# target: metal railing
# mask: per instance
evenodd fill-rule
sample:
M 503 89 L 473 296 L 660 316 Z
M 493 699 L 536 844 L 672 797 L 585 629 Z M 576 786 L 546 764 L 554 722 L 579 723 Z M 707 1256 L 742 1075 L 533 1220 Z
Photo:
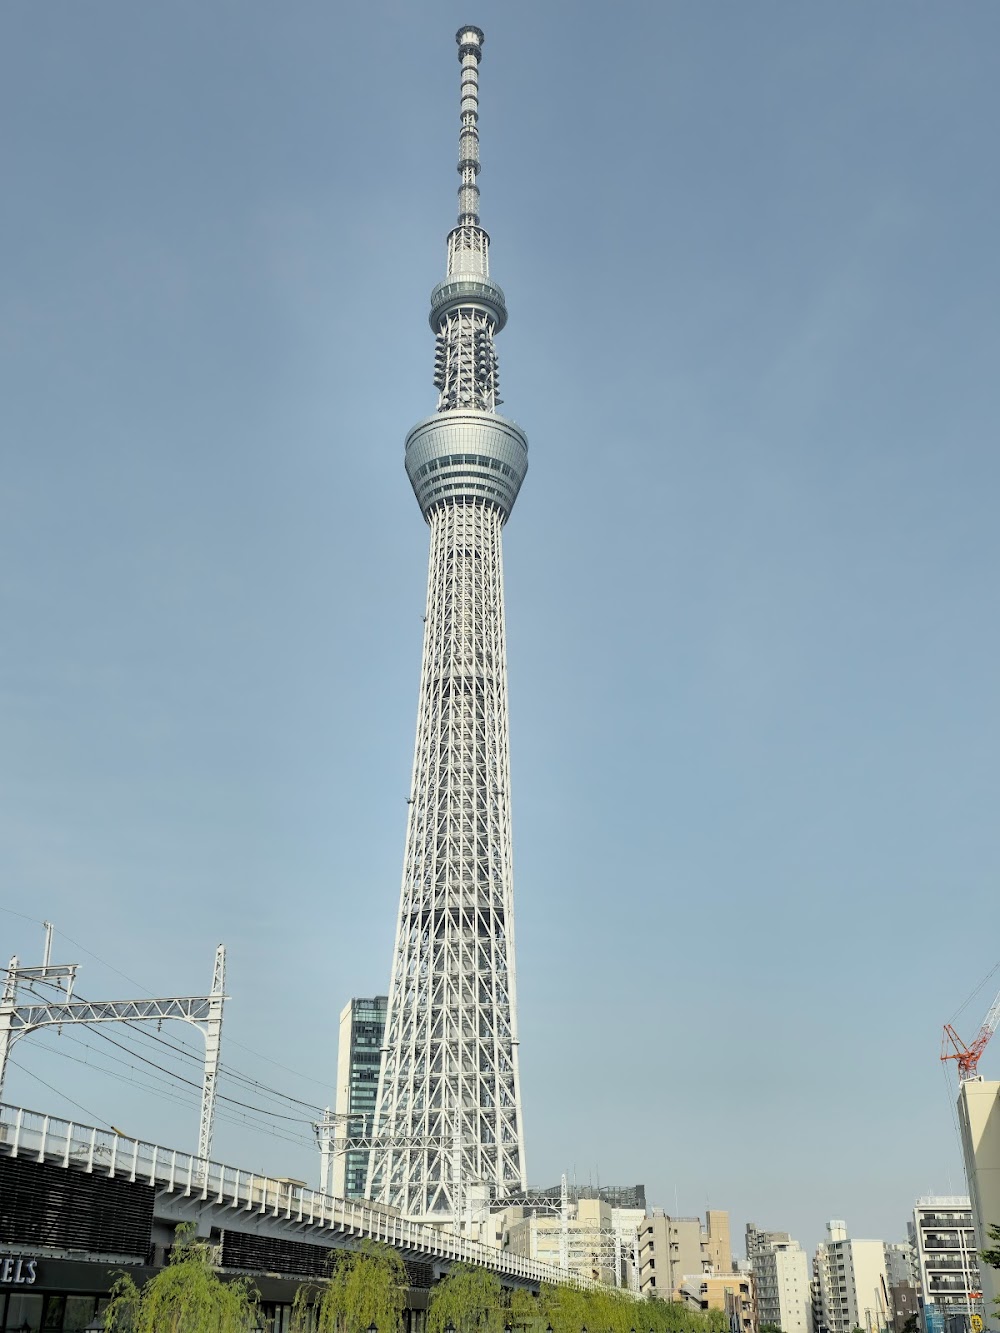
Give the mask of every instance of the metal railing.
M 370 1239 L 423 1256 L 486 1267 L 499 1274 L 535 1282 L 558 1283 L 593 1289 L 601 1284 L 581 1274 L 510 1253 L 431 1226 L 409 1221 L 387 1210 L 339 1198 L 284 1180 L 232 1167 L 116 1133 L 7 1104 L 0 1104 L 0 1153 L 150 1185 L 186 1197 L 196 1197 L 235 1210 L 332 1230 L 347 1236 Z

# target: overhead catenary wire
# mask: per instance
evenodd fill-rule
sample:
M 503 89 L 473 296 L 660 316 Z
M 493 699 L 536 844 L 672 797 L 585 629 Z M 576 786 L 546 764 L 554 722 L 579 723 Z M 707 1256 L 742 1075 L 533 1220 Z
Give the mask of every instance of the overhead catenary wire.
M 169 1070 L 162 1077 L 158 1072 L 149 1073 L 138 1071 L 144 1079 L 154 1079 L 157 1086 L 153 1086 L 132 1075 L 127 1075 L 118 1070 L 110 1069 L 95 1059 L 86 1059 L 63 1050 L 50 1043 L 40 1043 L 36 1049 L 85 1065 L 131 1086 L 139 1087 L 188 1107 L 198 1107 L 200 1086 L 189 1080 L 180 1080 Z M 238 1123 L 299 1144 L 312 1144 L 312 1140 L 308 1135 L 295 1136 L 292 1128 L 272 1125 L 273 1115 L 265 1108 L 257 1108 L 225 1098 L 230 1105 L 217 1108 L 217 1118 L 231 1124 Z M 96 1054 L 94 1046 L 77 1034 L 63 1033 L 63 1038 L 70 1040 L 90 1054 Z M 102 1050 L 101 1055 L 126 1069 L 136 1070 L 132 1059 L 124 1059 Z M 311 1122 L 300 1118 L 288 1118 L 294 1124 L 307 1124 Z M 133 1052 L 125 1051 L 126 1056 L 133 1057 Z M 97 1033 L 107 1039 L 107 1034 Z
M 323 1108 L 263 1084 L 244 1072 L 220 1062 L 220 1077 L 225 1076 L 256 1090 L 263 1096 L 309 1111 L 310 1117 L 290 1115 L 219 1093 L 218 1099 L 256 1112 L 274 1119 L 309 1123 L 323 1114 Z M 96 1023 L 92 1029 L 95 1035 L 143 1063 L 199 1090 L 201 1085 L 174 1070 L 169 1069 L 112 1037 Z M 125 1021 L 120 1026 L 136 1037 L 156 1043 L 201 1065 L 204 1058 L 198 1053 L 181 1047 L 159 1034 L 146 1031 L 138 1024 Z M 56 983 L 42 979 L 34 979 L 25 985 L 29 993 L 43 999 L 33 987 L 43 985 L 58 991 L 60 987 Z M 79 999 L 87 999 L 80 994 Z
M 197 1099 L 185 1095 L 182 1089 L 167 1089 L 146 1084 L 137 1079 L 127 1078 L 119 1072 L 51 1047 L 45 1047 L 47 1052 L 97 1070 L 128 1085 L 152 1092 L 158 1097 L 190 1110 L 197 1107 Z M 281 1129 L 259 1123 L 238 1112 L 228 1114 L 220 1110 L 217 1114 L 219 1120 L 227 1124 L 259 1130 L 266 1130 L 269 1136 L 299 1147 L 314 1147 L 312 1139 L 304 1135 L 285 1133 Z M 101 1124 L 113 1129 L 111 1123 L 82 1105 L 26 1067 L 12 1060 L 11 1063 L 72 1105 L 83 1111 Z
M 11 1058 L 10 1063 L 57 1095 L 101 1124 L 111 1128 L 110 1122 L 104 1119 L 86 1107 L 72 1099 L 36 1074 Z
M 76 1055 L 48 1044 L 40 1047 L 134 1088 L 154 1093 L 156 1097 L 187 1108 L 197 1108 L 203 1081 L 187 1077 L 192 1063 L 202 1069 L 205 1055 L 183 1041 L 180 1033 L 172 1034 L 177 1040 L 149 1030 L 147 1025 L 126 1020 L 118 1023 L 115 1037 L 104 1030 L 104 1024 L 70 1025 L 58 1031 L 76 1043 L 85 1054 Z M 219 1088 L 216 1095 L 216 1117 L 219 1122 L 278 1139 L 296 1147 L 315 1147 L 314 1137 L 305 1130 L 324 1115 L 322 1107 L 272 1087 L 235 1066 L 219 1062 L 219 1080 L 232 1081 L 244 1095 L 233 1097 Z M 47 978 L 22 979 L 20 985 L 42 1003 L 52 1003 L 55 996 L 65 996 L 65 985 Z M 10 1062 L 96 1123 L 110 1127 L 110 1123 L 20 1063 Z M 61 931 L 62 937 L 146 995 L 155 995 L 131 977 Z M 327 1085 L 233 1040 L 229 1043 L 291 1074 L 327 1089 Z M 110 1069 L 98 1060 L 97 1041 L 120 1052 L 119 1056 L 103 1048 L 100 1053 L 122 1068 Z M 1 909 L 26 921 L 43 926 L 27 914 Z M 88 997 L 75 990 L 74 999 L 89 1003 Z
M 181 1074 L 162 1065 L 118 1041 L 108 1033 L 103 1031 L 98 1023 L 92 1027 L 93 1035 L 126 1053 L 132 1058 L 201 1093 L 201 1084 Z M 302 1123 L 311 1123 L 305 1117 L 288 1115 L 233 1098 L 219 1092 L 216 1100 L 238 1106 L 269 1118 Z
M 53 926 L 54 933 L 149 997 L 155 997 L 155 993 L 102 957 L 81 944 L 59 928 Z M 233 1038 L 227 1038 L 227 1044 L 234 1046 L 295 1077 L 327 1090 L 329 1086 L 327 1082 L 297 1070 L 258 1051 Z M 4 906 L 0 906 L 1 911 L 43 928 L 47 923 L 29 915 Z M 187 1052 L 192 1058 L 201 1059 L 197 1052 L 189 1048 Z M 293 1100 L 289 1095 L 278 1092 L 277 1095 Z M 148 1038 L 154 1034 L 142 1033 Z M 312 1105 L 307 1102 L 301 1105 Z

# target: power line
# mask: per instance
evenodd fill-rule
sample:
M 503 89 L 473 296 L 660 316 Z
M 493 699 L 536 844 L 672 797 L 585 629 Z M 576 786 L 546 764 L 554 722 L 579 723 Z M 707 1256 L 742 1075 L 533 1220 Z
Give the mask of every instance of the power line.
M 87 1115 L 96 1120 L 101 1124 L 111 1128 L 110 1123 L 92 1111 L 70 1098 L 36 1074 L 11 1058 L 10 1062 L 26 1074 L 72 1105 L 83 1111 Z
M 256 1106 L 219 1093 L 218 1099 L 253 1110 L 276 1119 L 311 1123 L 311 1119 L 322 1114 L 323 1110 L 317 1105 L 303 1101 L 279 1090 L 268 1087 L 252 1077 L 221 1062 L 219 1073 L 251 1087 L 275 1100 L 306 1109 L 312 1113 L 308 1121 L 304 1121 L 302 1116 L 285 1115 L 266 1107 Z M 94 1025 L 95 1034 L 138 1060 L 200 1090 L 201 1085 L 190 1080 L 174 1070 L 170 1070 L 143 1055 L 132 1047 L 124 1045 Z M 145 1031 L 137 1024 L 126 1021 L 121 1024 L 137 1037 L 158 1043 L 173 1052 L 203 1064 L 203 1058 L 194 1052 L 178 1046 L 162 1035 Z M 40 978 L 24 983 L 29 992 L 41 998 L 34 989 L 35 984 L 45 985 L 56 990 L 61 990 L 57 983 Z
M 68 942 L 148 996 L 155 996 L 153 992 L 94 952 L 88 949 L 57 927 L 53 927 L 54 931 Z M 227 1038 L 227 1044 L 235 1046 L 293 1076 L 312 1083 L 328 1091 L 329 1084 L 294 1069 L 259 1052 L 232 1038 Z M 231 1077 L 239 1077 L 276 1097 L 304 1107 L 318 1114 L 322 1114 L 322 1108 L 293 1097 L 276 1089 L 272 1089 L 249 1076 L 228 1066 L 219 1066 L 225 1068 Z M 126 1023 L 146 1039 L 157 1041 L 200 1063 L 202 1058 L 197 1052 L 181 1045 L 176 1045 L 161 1035 L 141 1031 L 130 1023 Z M 44 927 L 46 923 L 10 908 L 0 906 L 0 910 L 36 925 Z M 38 978 L 39 983 L 60 989 L 55 983 Z
M 85 1066 L 133 1087 L 154 1093 L 157 1097 L 166 1099 L 187 1109 L 197 1108 L 198 1101 L 183 1089 L 169 1086 L 163 1087 L 164 1080 L 155 1080 L 162 1086 L 154 1086 L 139 1079 L 127 1077 L 119 1071 L 50 1046 L 40 1048 L 49 1053 Z M 268 1136 L 299 1146 L 314 1147 L 312 1140 L 304 1135 L 296 1135 L 262 1122 L 254 1120 L 238 1111 L 230 1112 L 217 1110 L 217 1118 L 225 1123 L 267 1132 Z M 17 1065 L 22 1071 L 44 1083 L 40 1078 L 22 1065 Z M 90 1111 L 78 1103 L 71 1102 L 89 1115 L 96 1117 L 96 1113 Z M 85 1049 L 92 1050 L 88 1043 L 81 1042 Z M 52 1085 L 44 1084 L 52 1090 L 58 1092 Z M 111 1123 L 101 1119 L 102 1125 Z M 118 1058 L 108 1055 L 112 1061 Z M 156 1079 L 156 1075 L 145 1076 Z

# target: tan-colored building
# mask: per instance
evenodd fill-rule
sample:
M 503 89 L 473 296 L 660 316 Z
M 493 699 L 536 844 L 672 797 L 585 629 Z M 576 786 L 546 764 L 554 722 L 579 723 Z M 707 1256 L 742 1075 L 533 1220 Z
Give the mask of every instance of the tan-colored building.
M 889 1277 L 886 1265 L 886 1246 L 882 1240 L 849 1239 L 845 1221 L 838 1219 L 827 1222 L 827 1241 L 817 1247 L 813 1263 L 813 1271 L 820 1324 L 829 1333 L 850 1333 L 854 1329 L 884 1329 L 888 1321 L 888 1299 Z
M 976 1245 L 980 1248 L 996 1248 L 989 1234 L 989 1226 L 1000 1225 L 1000 1082 L 969 1079 L 961 1083 L 958 1101 L 958 1112 L 964 1161 L 974 1224 Z M 987 1329 L 1000 1329 L 1000 1308 L 994 1303 L 1000 1296 L 1000 1272 L 981 1262 L 980 1273 L 982 1282 L 983 1316 Z
M 572 1271 L 611 1285 L 619 1281 L 613 1208 L 601 1199 L 581 1199 L 570 1206 L 570 1215 L 565 1224 L 560 1216 L 530 1214 L 523 1208 L 507 1209 L 504 1219 L 505 1248 L 510 1252 L 556 1266 L 566 1266 Z
M 741 1333 L 758 1333 L 758 1322 L 754 1279 L 751 1273 L 710 1274 L 685 1275 L 680 1285 L 678 1293 L 682 1302 L 701 1311 L 720 1310 L 726 1314 L 731 1330 L 741 1329 Z
M 668 1300 L 674 1299 L 684 1277 L 709 1272 L 725 1276 L 733 1272 L 728 1211 L 708 1210 L 704 1224 L 696 1217 L 673 1217 L 655 1209 L 639 1226 L 637 1237 L 639 1290 L 644 1295 L 656 1296 Z

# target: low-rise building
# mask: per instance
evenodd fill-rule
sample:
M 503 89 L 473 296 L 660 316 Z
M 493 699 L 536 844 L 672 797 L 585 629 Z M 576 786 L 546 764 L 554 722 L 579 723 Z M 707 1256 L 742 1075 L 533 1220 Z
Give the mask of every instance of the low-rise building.
M 732 1273 L 732 1259 L 728 1211 L 708 1210 L 704 1225 L 698 1217 L 675 1217 L 655 1208 L 652 1214 L 639 1225 L 637 1236 L 638 1264 L 638 1284 L 640 1293 L 668 1300 L 673 1298 L 685 1276 L 708 1272 L 725 1275 Z
M 610 1285 L 617 1285 L 621 1279 L 612 1207 L 600 1199 L 580 1199 L 570 1206 L 570 1216 L 564 1220 L 561 1216 L 518 1208 L 509 1210 L 505 1230 L 505 1247 L 509 1252 L 575 1272 Z
M 676 1294 L 684 1304 L 702 1311 L 717 1310 L 725 1312 L 732 1333 L 758 1333 L 759 1326 L 754 1279 L 750 1273 L 711 1274 L 684 1275 Z

